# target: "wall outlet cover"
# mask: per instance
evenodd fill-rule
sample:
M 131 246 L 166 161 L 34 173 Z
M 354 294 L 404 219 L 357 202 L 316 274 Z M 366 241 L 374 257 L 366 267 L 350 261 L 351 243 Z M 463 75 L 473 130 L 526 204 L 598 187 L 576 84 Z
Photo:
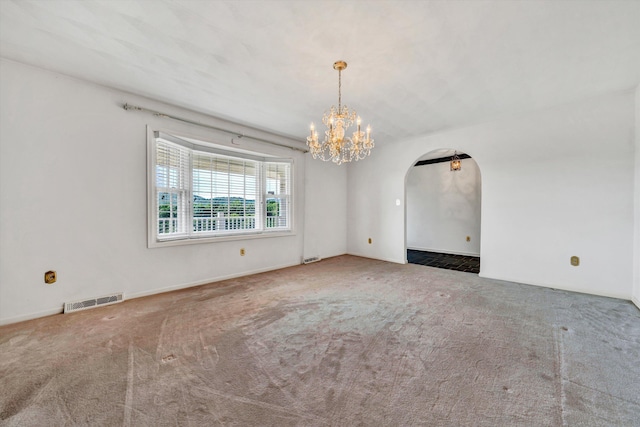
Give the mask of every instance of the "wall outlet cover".
M 44 280 L 46 284 L 51 284 L 55 283 L 57 279 L 57 275 L 55 271 L 48 271 L 44 273 Z

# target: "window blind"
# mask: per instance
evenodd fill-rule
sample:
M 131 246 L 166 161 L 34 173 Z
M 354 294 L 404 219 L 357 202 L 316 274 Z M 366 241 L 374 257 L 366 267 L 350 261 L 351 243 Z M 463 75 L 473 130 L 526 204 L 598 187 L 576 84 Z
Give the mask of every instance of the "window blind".
M 183 235 L 188 232 L 187 221 L 189 206 L 189 190 L 190 186 L 189 167 L 189 154 L 188 150 L 180 146 L 166 142 L 157 141 L 156 167 L 157 213 L 158 235 Z
M 266 228 L 273 229 L 288 227 L 290 211 L 290 195 L 291 191 L 290 172 L 290 164 L 279 162 L 265 162 L 266 192 L 265 196 L 266 206 Z
M 259 203 L 258 194 L 259 177 L 258 172 L 259 167 L 258 162 L 247 160 L 224 157 L 201 153 L 194 153 L 193 170 L 194 232 L 203 232 L 227 230 L 254 230 L 260 225 L 256 223 L 256 204 Z

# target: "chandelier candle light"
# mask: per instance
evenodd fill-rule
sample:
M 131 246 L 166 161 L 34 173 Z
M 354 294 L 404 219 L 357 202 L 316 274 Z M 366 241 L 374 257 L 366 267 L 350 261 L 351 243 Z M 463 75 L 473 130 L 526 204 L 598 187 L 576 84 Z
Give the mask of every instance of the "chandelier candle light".
M 367 125 L 366 132 L 361 131 L 361 119 L 355 111 L 349 111 L 348 107 L 341 104 L 341 73 L 347 66 L 346 61 L 336 61 L 332 67 L 339 72 L 338 99 L 338 107 L 332 106 L 330 110 L 324 113 L 322 120 L 326 128 L 324 141 L 319 142 L 317 130 L 312 122 L 310 126 L 310 135 L 306 140 L 314 159 L 320 159 L 324 161 L 332 161 L 339 165 L 343 163 L 360 160 L 370 155 L 371 150 L 374 146 L 374 141 L 371 137 L 371 127 Z M 357 128 L 351 137 L 345 136 L 349 127 L 356 121 Z

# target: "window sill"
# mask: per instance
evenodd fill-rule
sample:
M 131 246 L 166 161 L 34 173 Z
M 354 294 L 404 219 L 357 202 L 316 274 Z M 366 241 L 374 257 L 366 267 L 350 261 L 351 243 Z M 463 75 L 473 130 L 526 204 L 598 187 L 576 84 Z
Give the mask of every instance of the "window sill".
M 245 234 L 212 236 L 203 237 L 181 238 L 162 240 L 150 240 L 148 243 L 148 248 L 156 248 L 176 246 L 222 242 L 268 238 L 279 237 L 289 237 L 297 235 L 294 231 L 276 231 L 272 232 L 250 233 Z

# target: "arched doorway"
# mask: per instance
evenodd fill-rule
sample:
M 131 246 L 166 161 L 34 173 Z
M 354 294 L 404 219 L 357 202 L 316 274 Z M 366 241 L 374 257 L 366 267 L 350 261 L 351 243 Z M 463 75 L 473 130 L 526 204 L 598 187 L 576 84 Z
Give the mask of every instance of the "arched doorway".
M 406 235 L 405 242 L 406 258 L 409 263 L 421 264 L 441 268 L 478 273 L 480 266 L 481 194 L 481 176 L 479 167 L 473 158 L 467 154 L 451 149 L 438 149 L 421 156 L 408 171 L 405 179 L 406 199 Z M 460 159 L 460 170 L 451 170 L 451 160 L 456 152 Z

